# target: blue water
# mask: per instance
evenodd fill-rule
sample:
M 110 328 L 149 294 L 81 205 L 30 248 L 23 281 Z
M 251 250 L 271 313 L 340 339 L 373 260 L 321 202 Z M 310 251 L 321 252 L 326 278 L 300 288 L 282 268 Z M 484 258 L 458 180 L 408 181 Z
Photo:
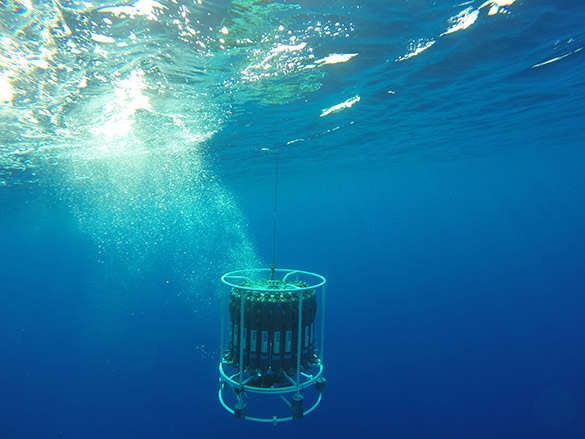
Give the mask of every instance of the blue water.
M 368 2 L 241 2 L 168 2 L 2 2 L 0 12 L 0 438 L 256 437 L 533 438 L 585 438 L 585 151 L 585 27 L 585 6 L 575 1 Z M 217 402 L 221 274 L 235 269 L 271 265 L 276 149 L 279 163 L 276 265 L 312 271 L 328 277 L 324 361 L 327 386 L 321 406 L 301 421 L 274 426 L 238 421 Z

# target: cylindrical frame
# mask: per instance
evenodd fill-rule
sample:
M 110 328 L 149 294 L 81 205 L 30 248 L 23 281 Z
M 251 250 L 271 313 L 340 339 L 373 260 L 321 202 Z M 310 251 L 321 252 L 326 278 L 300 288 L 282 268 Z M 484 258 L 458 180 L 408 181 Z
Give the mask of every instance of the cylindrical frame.
M 221 321 L 220 361 L 219 365 L 220 381 L 220 388 L 218 394 L 219 401 L 228 412 L 235 414 L 234 408 L 225 401 L 223 391 L 228 387 L 234 391 L 237 401 L 242 401 L 242 396 L 247 393 L 277 396 L 290 406 L 291 405 L 284 395 L 294 393 L 299 393 L 313 385 L 323 374 L 324 313 L 325 287 L 326 280 L 323 276 L 313 273 L 299 270 L 262 268 L 261 269 L 239 270 L 227 273 L 222 276 Z M 225 312 L 225 287 L 235 288 L 263 293 L 273 293 L 300 292 L 308 290 L 321 291 L 321 331 L 320 348 L 315 360 L 313 368 L 313 374 L 308 374 L 301 371 L 302 339 L 302 310 L 303 294 L 299 294 L 299 304 L 297 334 L 297 351 L 296 380 L 282 372 L 291 385 L 281 387 L 258 387 L 248 383 L 259 375 L 252 375 L 244 369 L 244 312 L 246 299 L 244 292 L 240 296 L 239 356 L 238 372 L 228 375 L 224 366 L 235 367 L 227 362 L 224 356 L 225 350 L 224 342 Z M 294 417 L 262 417 L 244 416 L 243 419 L 259 422 L 268 422 L 275 423 L 292 420 Z M 273 280 L 276 275 L 285 286 L 281 288 L 264 288 L 257 282 L 269 279 Z M 309 414 L 318 406 L 322 398 L 322 393 L 318 391 L 314 403 L 302 415 Z M 301 287 L 286 282 L 294 275 L 298 281 L 301 276 L 306 285 Z

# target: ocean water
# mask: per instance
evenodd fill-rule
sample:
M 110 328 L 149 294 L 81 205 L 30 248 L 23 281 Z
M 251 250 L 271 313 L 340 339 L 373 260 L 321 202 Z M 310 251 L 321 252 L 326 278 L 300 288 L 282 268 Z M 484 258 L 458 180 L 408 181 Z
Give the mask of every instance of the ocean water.
M 291 437 L 326 438 L 585 438 L 585 67 L 585 5 L 577 1 L 497 0 L 460 2 L 400 1 L 119 1 L 0 1 L 0 438 L 156 438 Z M 275 265 L 317 272 L 328 278 L 324 362 L 327 386 L 321 406 L 301 421 L 273 426 L 236 420 L 217 401 L 220 327 L 220 275 L 230 270 L 271 265 L 276 158 L 279 168 Z

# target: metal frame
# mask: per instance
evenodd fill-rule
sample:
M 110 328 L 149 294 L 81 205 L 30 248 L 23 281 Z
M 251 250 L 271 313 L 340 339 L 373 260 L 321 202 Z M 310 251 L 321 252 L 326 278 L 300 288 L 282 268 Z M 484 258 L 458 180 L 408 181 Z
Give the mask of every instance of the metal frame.
M 223 391 L 228 387 L 234 391 L 237 401 L 241 401 L 242 396 L 247 393 L 277 396 L 291 407 L 291 402 L 283 395 L 293 393 L 300 394 L 303 390 L 314 384 L 322 377 L 323 371 L 324 322 L 325 310 L 325 287 L 326 279 L 321 275 L 305 271 L 290 269 L 282 269 L 260 268 L 261 269 L 238 270 L 224 274 L 221 278 L 222 283 L 221 306 L 221 331 L 220 352 L 221 358 L 219 363 L 220 383 L 218 398 L 222 406 L 229 412 L 235 415 L 235 410 L 224 400 Z M 248 382 L 260 375 L 251 375 L 244 370 L 243 363 L 244 347 L 240 348 L 239 371 L 230 376 L 226 373 L 224 366 L 234 367 L 225 361 L 224 357 L 225 299 L 225 287 L 240 288 L 244 290 L 270 293 L 279 292 L 283 293 L 296 291 L 315 290 L 321 289 L 321 326 L 320 347 L 317 362 L 314 368 L 317 372 L 312 375 L 301 372 L 302 314 L 302 294 L 299 294 L 299 305 L 297 335 L 297 355 L 296 380 L 284 374 L 291 384 L 285 387 L 269 388 L 252 386 Z M 258 422 L 266 422 L 275 423 L 293 420 L 293 417 L 260 417 L 244 416 L 243 419 Z M 258 281 L 273 280 L 277 274 L 281 282 L 285 283 L 285 288 L 270 289 L 257 286 Z M 304 288 L 286 282 L 291 276 L 295 276 L 298 281 L 300 277 L 309 285 Z M 303 411 L 303 416 L 312 412 L 320 403 L 322 399 L 322 394 L 319 390 L 317 398 L 311 407 Z M 240 321 L 244 322 L 245 294 L 241 294 L 241 311 Z M 244 325 L 240 324 L 239 340 L 243 340 Z M 253 286 L 243 284 L 248 283 Z

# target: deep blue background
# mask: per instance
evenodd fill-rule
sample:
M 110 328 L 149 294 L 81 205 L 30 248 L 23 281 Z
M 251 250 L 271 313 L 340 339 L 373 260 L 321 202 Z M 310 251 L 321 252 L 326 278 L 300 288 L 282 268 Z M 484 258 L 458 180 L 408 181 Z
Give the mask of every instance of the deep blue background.
M 65 208 L 38 200 L 32 191 L 11 188 L 14 197 L 2 199 L 8 213 L 2 217 L 2 359 L 0 425 L 3 437 L 223 437 L 243 431 L 246 436 L 352 437 L 370 435 L 402 437 L 582 437 L 584 432 L 585 370 L 584 270 L 585 240 L 583 236 L 585 177 L 581 170 L 582 154 L 577 146 L 526 154 L 510 154 L 438 163 L 417 163 L 372 174 L 355 172 L 303 180 L 281 174 L 279 196 L 277 264 L 320 272 L 328 277 L 325 362 L 328 387 L 321 408 L 298 424 L 274 427 L 239 422 L 223 412 L 216 400 L 216 350 L 218 316 L 211 307 L 202 315 L 195 312 L 196 305 L 155 285 L 165 274 L 154 271 L 126 285 L 124 267 L 103 277 L 97 266 L 95 244 L 80 232 Z M 250 232 L 263 254 L 271 255 L 272 187 L 269 181 L 233 186 L 250 221 Z M 103 294 L 108 306 L 123 316 L 112 332 L 98 337 L 89 332 L 98 304 L 88 296 L 88 282 L 101 282 L 117 294 Z M 217 285 L 210 285 L 210 298 L 217 292 Z M 210 352 L 194 348 L 204 344 Z
M 281 185 L 280 230 L 287 230 L 280 245 L 287 249 L 280 257 L 303 263 L 328 276 L 327 333 L 328 399 L 320 413 L 335 418 L 335 430 L 348 435 L 384 434 L 403 437 L 580 437 L 583 433 L 584 386 L 582 378 L 585 369 L 583 312 L 585 308 L 583 262 L 585 243 L 582 228 L 585 212 L 581 202 L 585 189 L 579 146 L 527 155 L 513 154 L 388 169 L 385 173 L 354 175 L 335 181 L 315 179 L 301 190 L 294 179 Z M 298 236 L 306 236 L 307 242 L 299 243 Z

